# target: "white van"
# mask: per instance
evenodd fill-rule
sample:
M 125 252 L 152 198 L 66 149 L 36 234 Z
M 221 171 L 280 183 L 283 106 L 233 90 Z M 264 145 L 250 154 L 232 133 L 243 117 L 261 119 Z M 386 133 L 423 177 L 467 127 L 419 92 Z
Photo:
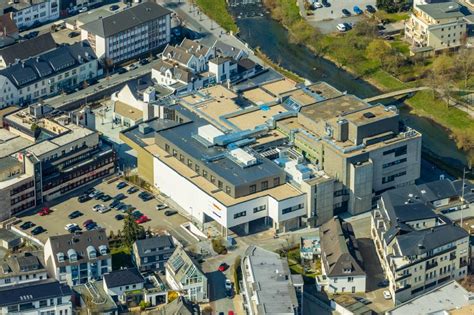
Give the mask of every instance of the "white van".
M 347 28 L 345 24 L 341 23 L 339 23 L 336 28 L 337 28 L 338 31 L 343 32 L 347 31 Z

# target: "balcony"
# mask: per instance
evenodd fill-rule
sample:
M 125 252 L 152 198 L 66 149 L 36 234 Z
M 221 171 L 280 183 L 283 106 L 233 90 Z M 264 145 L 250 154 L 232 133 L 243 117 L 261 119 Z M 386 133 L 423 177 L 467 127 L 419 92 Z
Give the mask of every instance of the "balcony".
M 450 260 L 451 261 L 456 259 L 456 257 L 457 257 L 455 252 L 454 252 L 450 253 L 449 261 Z
M 403 287 L 398 287 L 395 291 L 395 293 L 398 293 L 403 292 L 403 291 L 411 288 L 411 286 L 412 285 L 408 284 Z
M 412 274 L 410 273 L 405 274 L 401 273 L 397 273 L 396 276 L 395 281 L 400 281 L 407 278 L 412 276 Z
M 426 265 L 425 270 L 428 270 L 434 268 L 438 266 L 438 262 L 435 262 L 431 263 L 427 262 Z

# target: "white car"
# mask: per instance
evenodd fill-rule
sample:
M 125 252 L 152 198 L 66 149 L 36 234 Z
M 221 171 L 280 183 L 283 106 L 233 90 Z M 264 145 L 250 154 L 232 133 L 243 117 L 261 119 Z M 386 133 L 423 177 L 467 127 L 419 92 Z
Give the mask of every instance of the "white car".
M 96 204 L 98 205 L 94 205 L 92 208 L 93 211 L 99 211 L 104 208 L 105 208 L 104 205 L 100 204 Z
M 225 289 L 227 290 L 231 290 L 232 288 L 232 282 L 228 279 L 226 279 L 225 284 Z
M 102 214 L 107 212 L 111 210 L 112 209 L 108 206 L 103 206 L 102 208 L 97 211 Z
M 313 6 L 316 8 L 322 8 L 323 6 L 321 3 L 316 1 L 316 2 L 313 3 Z
M 88 11 L 88 8 L 87 7 L 83 7 L 79 9 L 78 12 L 79 13 L 83 13 Z
M 339 23 L 336 28 L 337 28 L 338 31 L 343 32 L 347 31 L 347 28 L 345 24 L 341 23 Z
M 125 68 L 129 71 L 137 69 L 139 67 L 135 64 L 132 64 L 128 66 Z
M 386 290 L 384 292 L 383 290 L 383 295 L 384 299 L 388 300 L 392 298 L 390 291 Z

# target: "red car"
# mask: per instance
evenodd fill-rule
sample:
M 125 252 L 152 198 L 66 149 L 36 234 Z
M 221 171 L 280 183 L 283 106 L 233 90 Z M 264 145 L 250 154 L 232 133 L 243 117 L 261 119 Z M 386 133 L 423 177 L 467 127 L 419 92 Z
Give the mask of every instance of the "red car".
M 83 227 L 85 227 L 90 224 L 94 222 L 93 220 L 89 219 L 83 222 Z
M 150 220 L 146 215 L 142 215 L 141 217 L 134 221 L 137 222 L 135 223 L 141 224 L 146 222 Z
M 47 215 L 51 213 L 51 211 L 48 207 L 43 207 L 45 208 L 41 208 L 43 209 L 37 213 L 41 216 Z
M 228 269 L 229 265 L 225 263 L 221 263 L 218 268 L 218 271 L 223 272 Z

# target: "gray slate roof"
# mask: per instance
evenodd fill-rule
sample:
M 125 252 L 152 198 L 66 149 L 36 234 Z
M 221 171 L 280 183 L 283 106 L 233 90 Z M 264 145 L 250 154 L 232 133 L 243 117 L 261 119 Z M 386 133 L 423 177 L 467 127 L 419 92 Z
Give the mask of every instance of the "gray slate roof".
M 83 61 L 97 59 L 96 56 L 91 47 L 87 46 L 81 42 L 68 46 L 61 46 L 53 50 L 32 58 L 26 60 L 17 64 L 12 65 L 0 71 L 0 75 L 7 77 L 17 88 L 20 88 L 48 78 L 60 73 L 64 72 L 70 69 L 78 67 Z
M 338 217 L 334 217 L 320 227 L 320 232 L 321 252 L 324 253 L 324 257 L 323 261 L 328 276 L 340 276 L 365 275 L 365 273 L 361 266 L 361 259 L 358 253 L 357 242 L 355 238 L 351 238 L 347 232 L 350 228 L 349 224 L 345 224 L 344 229 Z
M 430 16 L 435 19 L 443 19 L 460 17 L 464 17 L 466 15 L 462 12 L 464 7 L 455 2 L 444 2 L 442 3 L 434 3 L 423 5 L 417 5 L 417 8 L 423 11 Z
M 162 60 L 160 60 L 152 67 L 156 70 L 163 74 L 167 71 L 169 70 L 172 74 L 172 78 L 173 78 L 182 82 L 188 83 L 192 82 L 197 79 L 197 76 L 187 69 L 183 67 L 178 65 L 173 65 L 172 63 Z
M 145 280 L 138 270 L 135 268 L 127 268 L 129 269 L 124 269 L 113 271 L 103 276 L 105 282 L 108 288 L 112 288 L 129 285 L 137 284 L 146 282 Z
M 460 239 L 464 237 L 468 237 L 470 235 L 462 228 L 453 224 L 446 224 L 444 225 L 438 226 L 431 229 L 420 230 L 398 236 L 397 239 L 401 253 L 405 256 L 411 256 L 420 255 L 442 246 Z
M 424 198 L 430 202 L 434 201 L 453 197 L 457 197 L 458 195 L 451 181 L 449 180 L 445 179 L 443 180 L 439 180 L 420 185 L 418 186 Z
M 153 2 L 145 2 L 107 17 L 93 21 L 80 27 L 85 30 L 101 37 L 109 37 L 142 24 L 162 17 L 171 13 L 171 11 Z
M 25 59 L 36 56 L 56 48 L 56 44 L 51 34 L 49 32 L 31 39 L 24 41 L 18 43 L 7 47 L 0 50 L 0 55 L 4 60 L 7 66 L 14 63 L 16 59 L 24 60 Z
M 156 256 L 159 251 L 154 251 L 146 252 L 147 250 L 167 247 L 172 248 L 174 247 L 173 241 L 171 236 L 167 235 L 162 235 L 160 236 L 138 240 L 135 243 L 136 249 L 139 257 Z
M 53 298 L 68 296 L 71 296 L 72 292 L 70 288 L 65 284 L 61 284 L 57 281 L 53 279 L 49 279 L 43 281 L 33 282 L 25 284 L 10 286 L 0 288 L 0 307 L 43 300 Z

